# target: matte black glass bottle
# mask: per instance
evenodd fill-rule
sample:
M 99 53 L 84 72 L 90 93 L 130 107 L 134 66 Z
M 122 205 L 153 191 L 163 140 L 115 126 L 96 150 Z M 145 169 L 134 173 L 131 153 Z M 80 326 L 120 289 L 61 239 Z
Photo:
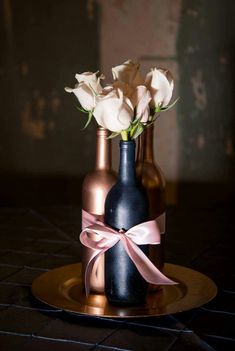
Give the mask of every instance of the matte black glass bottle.
M 148 220 L 148 203 L 147 199 L 137 184 L 135 170 L 135 140 L 129 141 L 120 141 L 120 163 L 117 183 L 111 189 L 107 196 L 105 204 L 105 223 L 117 230 L 122 229 L 126 231 L 132 227 Z M 109 303 L 119 305 L 132 305 L 144 303 L 147 292 L 148 284 L 142 277 L 129 257 L 126 252 L 121 241 L 105 253 L 105 290 Z M 145 254 L 148 255 L 148 245 L 139 246 Z

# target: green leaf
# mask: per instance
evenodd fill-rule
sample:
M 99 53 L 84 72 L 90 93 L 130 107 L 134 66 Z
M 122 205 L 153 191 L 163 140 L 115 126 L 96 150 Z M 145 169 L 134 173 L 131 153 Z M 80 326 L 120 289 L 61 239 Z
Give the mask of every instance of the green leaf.
M 89 113 L 90 112 L 86 110 L 83 108 L 78 107 L 80 106 L 75 106 L 76 108 L 77 109 L 81 112 L 85 113 Z
M 156 106 L 154 110 L 154 113 L 157 113 L 161 111 L 161 107 L 160 106 Z
M 168 110 L 172 108 L 174 105 L 175 107 L 175 105 L 178 101 L 180 98 L 179 96 L 173 103 L 163 108 L 161 108 L 161 112 L 162 110 L 163 112 Z
M 132 121 L 131 125 L 133 125 L 138 124 L 138 123 L 141 119 L 141 117 L 137 118 L 136 119 Z
M 135 139 L 143 132 L 144 128 L 143 124 L 141 123 L 139 123 L 137 128 L 132 136 L 133 139 Z
M 130 134 L 131 138 L 132 136 L 133 135 L 135 131 L 138 126 L 139 122 L 140 124 L 141 117 L 137 118 L 133 121 L 131 123 L 128 129 L 127 130 Z
M 150 125 L 154 124 L 155 121 L 160 117 L 160 113 L 156 114 L 158 113 L 155 113 L 154 116 L 150 116 L 153 118 L 149 119 L 149 121 L 144 125 L 147 127 L 152 126 Z
M 111 139 L 116 137 L 116 136 L 120 135 L 120 132 L 114 132 L 110 134 L 106 139 Z
M 93 111 L 90 111 L 88 114 L 88 118 L 86 123 L 84 127 L 81 129 L 83 130 L 87 128 L 87 127 L 90 123 L 92 119 L 93 115 Z
M 139 123 L 139 119 L 138 122 L 134 124 L 132 123 L 130 130 L 130 133 L 131 139 L 135 133 L 136 129 L 137 130 Z

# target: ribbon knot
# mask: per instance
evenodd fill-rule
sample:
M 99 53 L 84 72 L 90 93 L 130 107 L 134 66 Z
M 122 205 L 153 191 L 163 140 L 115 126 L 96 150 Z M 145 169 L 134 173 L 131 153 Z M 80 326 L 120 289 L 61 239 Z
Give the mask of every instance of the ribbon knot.
M 125 238 L 125 231 L 122 229 L 120 229 L 117 234 L 119 236 L 120 240 L 126 239 Z
M 139 272 L 146 281 L 152 284 L 171 285 L 177 283 L 166 277 L 149 259 L 137 245 L 145 245 L 149 244 L 153 245 L 160 244 L 160 230 L 156 219 L 142 223 L 135 226 L 126 231 L 122 229 L 117 231 L 106 225 L 100 220 L 83 210 L 83 229 L 80 235 L 80 240 L 83 245 L 93 250 L 93 252 L 87 264 L 85 271 L 85 287 L 86 295 L 88 295 L 90 291 L 90 276 L 95 262 L 98 257 L 103 254 L 121 240 L 126 252 L 136 267 Z M 96 239 L 94 239 L 94 234 L 96 234 Z

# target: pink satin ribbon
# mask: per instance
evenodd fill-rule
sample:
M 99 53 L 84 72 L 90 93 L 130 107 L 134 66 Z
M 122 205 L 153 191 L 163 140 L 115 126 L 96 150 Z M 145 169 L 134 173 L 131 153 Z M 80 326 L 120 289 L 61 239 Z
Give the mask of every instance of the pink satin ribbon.
M 153 220 L 136 225 L 125 232 L 121 230 L 117 231 L 106 225 L 96 217 L 83 210 L 82 217 L 83 215 L 83 229 L 80 235 L 80 240 L 83 245 L 93 250 L 93 252 L 87 264 L 85 271 L 85 285 L 86 295 L 88 295 L 90 291 L 90 276 L 96 259 L 121 240 L 124 247 L 128 255 L 133 262 L 139 272 L 144 279 L 151 284 L 172 285 L 177 283 L 166 277 L 148 258 L 137 245 L 145 245 L 149 244 L 153 245 L 160 244 L 160 230 L 156 220 Z M 92 239 L 95 233 L 97 240 Z

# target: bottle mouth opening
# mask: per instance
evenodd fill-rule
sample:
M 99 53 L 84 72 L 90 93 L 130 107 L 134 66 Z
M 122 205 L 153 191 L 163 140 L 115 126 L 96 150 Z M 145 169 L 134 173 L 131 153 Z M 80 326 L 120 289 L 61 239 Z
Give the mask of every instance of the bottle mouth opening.
M 120 148 L 127 148 L 133 146 L 131 147 L 135 147 L 135 140 L 130 140 L 126 141 L 120 140 L 120 144 L 119 142 Z
M 98 127 L 97 130 L 97 135 L 103 135 L 108 136 L 109 132 L 108 130 L 102 127 Z

